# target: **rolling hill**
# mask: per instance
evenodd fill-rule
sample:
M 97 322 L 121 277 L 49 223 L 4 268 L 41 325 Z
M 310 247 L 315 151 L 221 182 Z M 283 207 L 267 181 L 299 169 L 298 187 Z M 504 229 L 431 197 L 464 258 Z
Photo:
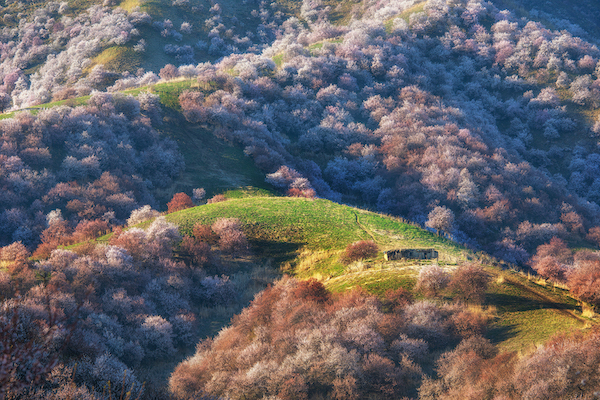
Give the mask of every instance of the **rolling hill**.
M 377 257 L 346 266 L 338 260 L 347 245 L 358 240 L 374 240 L 382 251 L 399 248 L 433 248 L 439 251 L 438 264 L 449 271 L 470 260 L 478 260 L 484 263 L 489 274 L 491 283 L 483 306 L 495 315 L 489 330 L 489 337 L 504 350 L 525 350 L 534 345 L 543 343 L 555 333 L 587 328 L 596 324 L 596 320 L 582 315 L 581 303 L 570 297 L 568 291 L 514 270 L 500 268 L 499 264 L 483 254 L 476 254 L 449 240 L 393 217 L 386 216 L 320 199 L 312 200 L 298 198 L 250 196 L 197 207 L 166 215 L 168 220 L 177 224 L 183 234 L 191 234 L 191 229 L 195 223 L 209 224 L 220 218 L 239 218 L 251 246 L 252 257 L 273 259 L 272 265 L 281 272 L 303 279 L 315 278 L 323 282 L 330 291 L 340 292 L 359 287 L 378 295 L 383 295 L 386 290 L 402 288 L 412 290 L 420 269 L 432 261 L 384 261 L 382 252 Z M 449 294 L 445 300 L 451 300 L 453 295 Z

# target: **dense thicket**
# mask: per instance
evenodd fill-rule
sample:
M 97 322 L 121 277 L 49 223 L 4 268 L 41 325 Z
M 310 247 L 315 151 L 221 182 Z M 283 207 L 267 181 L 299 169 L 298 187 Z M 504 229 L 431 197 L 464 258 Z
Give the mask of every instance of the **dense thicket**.
M 453 350 L 443 355 L 437 363 L 437 372 L 439 376 L 438 380 L 427 379 L 420 389 L 420 399 L 470 399 L 493 398 L 520 399 L 545 399 L 592 398 L 597 395 L 597 390 L 600 384 L 596 371 L 600 361 L 600 354 L 598 347 L 600 336 L 596 330 L 583 335 L 556 337 L 530 354 L 519 359 L 513 354 L 498 354 L 497 350 L 488 344 L 475 340 L 466 340 Z
M 353 292 L 332 298 L 322 293 L 315 283 L 284 278 L 257 296 L 251 305 L 233 320 L 232 325 L 213 339 L 204 340 L 199 344 L 195 355 L 179 365 L 170 378 L 170 389 L 178 398 L 186 399 L 201 395 L 235 399 L 317 399 L 322 398 L 345 399 L 380 398 L 461 399 L 505 398 L 510 399 L 533 399 L 592 398 L 598 387 L 597 368 L 600 362 L 598 343 L 600 337 L 597 331 L 571 336 L 556 337 L 526 356 L 518 356 L 514 353 L 500 353 L 496 347 L 479 335 L 486 322 L 485 318 L 458 305 L 436 304 L 426 301 L 412 302 L 405 292 L 391 292 L 381 301 L 364 293 Z
M 208 125 L 217 136 L 241 144 L 268 176 L 268 181 L 292 195 L 312 197 L 315 191 L 321 196 L 358 203 L 418 221 L 511 262 L 523 263 L 537 246 L 554 237 L 579 240 L 600 221 L 598 181 L 595 165 L 599 155 L 593 140 L 600 129 L 600 121 L 585 121 L 566 109 L 567 104 L 589 110 L 600 103 L 599 49 L 566 31 L 551 31 L 539 23 L 519 19 L 483 0 L 450 2 L 435 0 L 398 17 L 413 1 L 355 5 L 350 13 L 355 19 L 347 26 L 333 25 L 328 19 L 332 10 L 318 2 L 304 1 L 300 11 L 304 24 L 277 11 L 277 5 L 258 4 L 255 18 L 260 19 L 259 36 L 242 38 L 226 29 L 236 21 L 223 15 L 220 4 L 214 3 L 205 22 L 211 43 L 198 46 L 211 54 L 227 56 L 215 64 L 167 65 L 159 71 L 162 78 L 197 77 L 206 92 L 185 92 L 179 99 L 187 119 Z M 25 104 L 48 101 L 48 94 L 85 86 L 80 95 L 120 78 L 112 90 L 155 82 L 158 76 L 115 76 L 98 66 L 86 73 L 92 55 L 109 45 L 127 45 L 139 32 L 137 26 L 151 25 L 170 41 L 182 36 L 170 20 L 154 21 L 147 14 L 95 6 L 73 19 L 65 4 L 51 3 L 25 23 L 3 29 L 7 45 L 0 70 L 8 103 Z M 28 65 L 34 65 L 25 49 L 36 48 L 43 67 L 28 77 L 21 72 Z M 193 61 L 182 46 L 171 44 L 173 54 L 180 64 Z M 60 46 L 48 46 L 48 41 L 64 36 Z M 179 28 L 182 33 L 192 29 L 189 22 Z M 146 95 L 143 102 L 156 106 Z M 33 150 L 31 157 L 45 159 Z M 184 1 L 175 7 L 191 7 Z
M 198 28 L 188 21 L 175 25 L 168 19 L 153 20 L 146 12 L 121 10 L 108 2 L 74 16 L 66 3 L 51 2 L 25 19 L 15 12 L 25 5 L 7 1 L 0 38 L 0 111 L 90 94 L 87 105 L 18 113 L 0 123 L 0 242 L 3 246 L 0 256 L 0 392 L 33 399 L 106 399 L 131 389 L 133 397 L 143 392 L 139 367 L 171 364 L 208 331 L 206 319 L 227 317 L 247 303 L 265 281 L 247 271 L 230 278 L 236 257 L 250 253 L 240 220 L 226 219 L 193 227 L 193 236 L 184 237 L 147 205 L 157 206 L 153 191 L 167 187 L 184 167 L 177 147 L 151 127 L 161 122 L 159 96 L 143 93 L 136 97 L 105 93 L 182 77 L 197 79 L 199 89 L 182 93 L 178 100 L 187 122 L 209 128 L 217 137 L 240 145 L 266 174 L 269 183 L 291 196 L 321 196 L 362 205 L 407 218 L 513 263 L 525 263 L 537 249 L 529 264 L 545 278 L 566 283 L 580 299 L 600 306 L 600 259 L 586 250 L 573 255 L 565 242 L 600 244 L 600 152 L 596 144 L 600 129 L 600 50 L 566 30 L 552 31 L 540 23 L 520 19 L 484 0 L 431 0 L 404 13 L 416 0 L 354 3 L 347 27 L 330 23 L 331 8 L 318 1 L 302 0 L 300 19 L 284 17 L 275 4 L 258 3 L 251 16 L 260 22 L 256 33 L 235 31 L 237 20 L 212 1 L 204 25 L 208 40 L 187 44 Z M 594 396 L 598 386 L 599 333 L 557 339 L 524 357 L 500 353 L 480 335 L 487 320 L 459 304 L 413 302 L 407 292 L 397 291 L 380 300 L 360 292 L 334 297 L 319 282 L 285 278 L 262 293 L 215 338 L 201 341 L 194 356 L 178 366 L 169 383 L 176 397 L 277 398 L 565 398 Z M 448 292 L 468 302 L 483 301 L 488 277 L 478 265 L 462 265 L 452 278 L 437 266 L 422 269 L 416 288 L 432 298 Z M 118 73 L 101 64 L 100 52 L 118 51 L 137 57 L 150 46 L 139 32 L 151 32 L 169 42 L 162 50 L 171 63 L 154 72 L 134 71 Z M 378 250 L 372 242 L 350 243 L 346 255 L 349 261 L 371 256 Z M 168 205 L 169 211 L 187 208 L 205 197 L 199 188 L 192 195 L 178 193 Z M 113 229 L 110 243 L 81 245 L 76 252 L 55 247 L 96 237 Z M 174 0 L 172 6 L 198 13 L 201 9 L 186 0 Z M 152 219 L 145 231 L 133 225 Z M 39 242 L 35 263 L 30 252 Z M 127 220 L 130 229 L 114 228 Z M 207 57 L 219 61 L 196 64 Z M 216 195 L 209 203 L 226 199 Z
M 34 263 L 27 257 L 31 255 L 22 244 L 16 243 L 2 248 L 0 259 L 8 272 L 0 271 L 0 293 L 2 301 L 0 312 L 0 358 L 5 361 L 0 368 L 0 381 L 10 395 L 30 399 L 53 399 L 76 398 L 103 399 L 118 396 L 123 387 L 135 397 L 143 390 L 137 369 L 145 368 L 146 388 L 153 391 L 160 390 L 160 384 L 152 374 L 154 364 L 174 361 L 197 343 L 200 334 L 209 332 L 203 318 L 228 318 L 247 304 L 257 290 L 261 290 L 273 272 L 245 263 L 243 271 L 238 271 L 230 256 L 226 263 L 221 260 L 220 251 L 231 252 L 219 242 L 212 246 L 198 238 L 186 237 L 182 239 L 176 226 L 159 216 L 144 230 L 137 228 L 114 232 L 109 244 L 80 246 L 77 252 L 59 249 L 53 251 L 48 259 Z M 222 239 L 235 230 L 244 237 L 238 222 L 234 228 L 231 220 L 218 220 L 215 224 L 215 238 Z M 204 257 L 197 257 L 193 246 L 202 247 Z M 134 215 L 139 223 L 143 209 Z
M 332 299 L 317 280 L 300 282 L 290 278 L 284 278 L 257 296 L 250 306 L 234 319 L 231 326 L 221 331 L 216 338 L 202 341 L 198 346 L 197 353 L 177 367 L 170 380 L 171 391 L 180 398 L 191 398 L 195 394 L 205 394 L 234 399 L 260 399 L 271 396 L 281 399 L 332 398 L 342 399 L 415 397 L 424 372 L 423 367 L 435 360 L 435 353 L 459 342 L 462 338 L 475 337 L 482 331 L 485 320 L 459 306 L 435 304 L 427 301 L 412 303 L 407 292 L 390 292 L 383 303 L 376 298 L 360 292 L 351 292 Z
M 175 10 L 168 14 L 185 15 L 185 20 L 177 25 L 160 13 L 152 16 L 137 7 L 128 12 L 118 6 L 115 1 L 93 2 L 88 2 L 89 9 L 81 10 L 82 4 L 49 1 L 31 11 L 25 4 L 10 1 L 1 9 L 3 24 L 0 30 L 0 111 L 10 108 L 20 108 L 89 94 L 92 90 L 117 90 L 156 83 L 159 79 L 159 67 L 154 72 L 144 70 L 141 66 L 154 65 L 167 59 L 175 65 L 190 64 L 239 52 L 258 52 L 274 39 L 284 16 L 276 3 L 253 2 L 235 7 L 244 9 L 244 16 L 225 11 L 217 1 L 203 1 L 191 3 L 187 0 L 175 0 L 168 5 Z M 168 79 L 181 75 L 186 76 L 195 75 L 194 66 L 183 68 L 174 75 L 164 68 L 160 77 Z M 153 42 L 165 43 L 162 49 L 157 49 Z
M 11 118 L 0 121 L 0 243 L 5 245 L 17 240 L 29 246 L 39 243 L 40 234 L 42 242 L 52 243 L 72 230 L 81 221 L 96 221 L 105 224 L 105 228 L 116 223 L 123 223 L 133 210 L 144 204 L 158 206 L 153 194 L 155 189 L 167 187 L 183 168 L 183 160 L 174 142 L 156 132 L 145 113 L 160 111 L 141 98 L 137 100 L 130 96 L 93 93 L 87 105 L 73 108 L 64 106 L 41 110 L 36 116 L 24 111 Z

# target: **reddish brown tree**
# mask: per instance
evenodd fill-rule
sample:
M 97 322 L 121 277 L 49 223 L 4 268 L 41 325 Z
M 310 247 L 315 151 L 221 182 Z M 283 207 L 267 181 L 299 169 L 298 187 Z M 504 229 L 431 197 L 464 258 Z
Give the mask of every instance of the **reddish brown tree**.
M 22 291 L 27 289 L 32 286 L 35 280 L 34 274 L 30 267 L 28 259 L 31 254 L 21 242 L 15 242 L 0 249 L 0 259 L 6 267 L 14 287 L 18 290 Z
M 550 256 L 556 258 L 559 262 L 567 264 L 573 262 L 573 255 L 571 251 L 563 240 L 554 236 L 549 243 L 538 246 L 535 257 L 544 258 L 542 257 Z
M 480 303 L 484 301 L 486 292 L 488 285 L 489 276 L 482 266 L 474 263 L 460 265 L 452 277 L 450 285 L 458 298 L 467 302 L 471 302 Z
M 206 225 L 199 222 L 194 225 L 193 230 L 193 236 L 199 241 L 205 242 L 211 244 L 216 243 L 218 237 L 212 229 L 210 225 Z
M 592 227 L 588 232 L 586 238 L 597 245 L 600 245 L 600 226 L 595 226 L 597 227 Z
M 298 282 L 297 288 L 294 293 L 297 297 L 307 300 L 311 301 L 315 301 L 321 303 L 327 302 L 330 298 L 330 294 L 325 287 L 321 282 L 313 278 L 307 280 Z
M 73 239 L 76 241 L 80 241 L 87 240 L 98 237 L 107 233 L 109 229 L 107 222 L 99 219 L 93 220 L 83 220 L 77 225 L 73 234 Z
M 341 262 L 348 264 L 354 261 L 369 258 L 375 257 L 378 253 L 379 249 L 377 244 L 373 241 L 368 241 L 365 240 L 352 243 L 347 246 L 345 251 L 341 258 Z
M 412 292 L 409 291 L 403 288 L 399 288 L 397 289 L 390 289 L 385 292 L 385 296 L 383 300 L 383 304 L 385 308 L 392 310 L 398 310 L 403 308 L 413 303 L 414 299 Z
M 600 307 L 600 261 L 597 260 L 580 262 L 580 265 L 572 270 L 568 275 L 568 284 L 572 292 L 582 300 L 590 303 L 597 307 Z
M 186 193 L 181 192 L 175 194 L 172 199 L 168 204 L 167 202 L 168 209 L 168 213 L 170 213 L 178 211 L 189 208 L 194 207 L 194 204 L 191 198 Z
M 211 250 L 210 245 L 204 242 L 198 240 L 189 236 L 185 236 L 182 241 L 180 245 L 181 250 L 185 252 L 190 257 L 194 264 L 199 265 L 206 265 L 210 260 L 211 254 Z
M 573 254 L 564 241 L 555 237 L 550 240 L 549 243 L 538 246 L 536 254 L 531 261 L 532 268 L 540 275 L 545 278 L 561 282 L 565 281 L 569 266 L 573 261 Z

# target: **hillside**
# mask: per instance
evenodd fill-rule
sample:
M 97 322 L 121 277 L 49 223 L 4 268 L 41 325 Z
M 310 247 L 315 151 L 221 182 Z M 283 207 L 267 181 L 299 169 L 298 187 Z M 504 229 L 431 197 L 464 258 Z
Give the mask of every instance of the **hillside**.
M 577 36 L 582 36 L 591 41 L 598 42 L 600 35 L 600 27 L 598 23 L 600 15 L 600 5 L 596 2 L 592 0 L 579 1 L 575 4 L 568 4 L 559 0 L 550 1 L 534 0 L 522 0 L 518 1 L 510 0 L 494 0 L 493 2 L 500 8 L 504 8 L 515 11 L 521 15 L 534 20 L 539 19 L 551 25 L 555 28 L 559 28 L 571 30 Z
M 447 290 L 438 298 L 431 299 L 415 289 L 415 284 L 422 269 L 435 263 L 451 275 L 462 265 L 471 261 L 483 263 L 489 282 L 483 303 L 470 305 L 467 309 L 485 323 L 484 334 L 500 351 L 516 351 L 526 355 L 555 335 L 564 332 L 584 332 L 597 324 L 597 316 L 561 288 L 521 272 L 500 268 L 501 264 L 484 254 L 473 252 L 447 239 L 402 220 L 321 199 L 274 197 L 263 191 L 246 190 L 225 193 L 226 201 L 199 206 L 168 214 L 165 220 L 175 223 L 183 237 L 193 237 L 194 225 L 214 226 L 217 221 L 230 218 L 239 219 L 239 224 L 249 243 L 249 251 L 238 254 L 219 253 L 220 244 L 212 240 L 213 255 L 198 265 L 183 244 L 173 246 L 173 260 L 185 263 L 187 272 L 177 266 L 178 275 L 185 279 L 214 279 L 209 276 L 216 273 L 231 283 L 222 287 L 223 296 L 231 296 L 231 285 L 240 294 L 217 307 L 210 306 L 203 297 L 189 299 L 189 310 L 202 318 L 194 324 L 194 338 L 211 337 L 229 325 L 231 317 L 245 307 L 256 292 L 285 274 L 300 279 L 315 278 L 337 296 L 360 288 L 384 301 L 391 291 L 404 289 L 416 296 L 416 301 L 431 300 L 441 307 L 448 307 L 458 297 L 455 291 Z M 182 347 L 154 367 L 134 368 L 140 378 L 153 380 L 152 391 L 160 391 L 175 364 L 191 353 L 191 347 Z M 384 261 L 382 251 L 402 248 L 434 248 L 440 253 L 436 262 L 411 260 Z M 340 260 L 348 244 L 360 240 L 374 240 L 379 247 L 378 255 L 348 264 Z M 124 246 L 137 260 L 140 255 L 131 240 L 139 235 L 133 227 L 126 240 L 124 233 L 116 239 L 114 234 L 100 238 L 98 243 Z M 163 300 L 149 284 L 143 298 L 152 298 L 163 308 Z M 93 255 L 88 242 L 68 247 L 71 251 Z M 151 220 L 138 225 L 149 231 L 164 232 L 166 227 L 156 228 Z M 181 302 L 187 289 L 177 297 L 170 297 L 170 301 Z M 166 263 L 167 273 L 173 273 L 173 267 Z M 131 285 L 126 289 L 130 296 L 134 292 Z M 159 315 L 169 315 L 166 307 Z M 208 284 L 201 280 L 197 284 L 203 287 Z M 429 360 L 423 367 L 433 368 Z M 172 293 L 168 285 L 163 290 Z M 199 278 L 191 277 L 200 272 Z M 108 286 L 108 293 L 115 291 Z M 149 249 L 156 245 L 148 244 Z
M 450 210 L 454 222 L 444 228 L 457 238 L 510 263 L 525 264 L 537 247 L 557 235 L 574 247 L 598 248 L 588 234 L 600 220 L 596 174 L 598 111 L 597 47 L 565 31 L 551 30 L 541 23 L 524 20 L 486 4 L 478 8 L 409 1 L 383 7 L 315 4 L 301 8 L 283 4 L 286 14 L 263 10 L 261 25 L 281 28 L 278 35 L 262 42 L 255 50 L 234 52 L 207 63 L 177 62 L 161 71 L 162 82 L 155 73 L 115 76 L 100 71 L 97 79 L 111 81 L 110 93 L 137 94 L 158 93 L 163 115 L 142 110 L 157 131 L 176 140 L 186 164 L 175 183 L 153 188 L 153 195 L 162 205 L 176 192 L 203 187 L 211 194 L 234 187 L 249 185 L 268 188 L 263 177 L 282 192 L 290 189 L 296 179 L 306 179 L 299 190 L 314 190 L 319 196 L 373 209 L 424 223 L 440 209 Z M 86 104 L 89 98 L 77 90 L 58 96 L 40 98 L 30 109 Z M 207 10 L 191 3 L 171 8 L 152 2 L 143 4 L 153 22 L 161 12 L 178 13 L 187 7 Z M 133 10 L 125 20 L 122 14 L 103 17 L 150 24 Z M 235 20 L 215 5 L 213 22 Z M 175 40 L 169 27 L 166 34 L 149 30 L 160 38 L 147 43 Z M 348 21 L 347 12 L 363 19 L 362 23 Z M 302 19 L 285 21 L 287 12 L 294 13 Z M 30 89 L 16 97 L 30 98 Z M 357 70 L 357 59 L 366 60 Z
M 250 244 L 250 259 L 273 259 L 272 266 L 282 265 L 278 271 L 302 278 L 317 278 L 325 287 L 342 298 L 354 289 L 361 288 L 385 301 L 391 290 L 406 289 L 422 300 L 422 294 L 414 289 L 418 274 L 432 261 L 384 261 L 381 254 L 349 265 L 340 264 L 339 258 L 348 244 L 358 240 L 374 240 L 382 250 L 400 248 L 436 248 L 440 256 L 436 263 L 451 273 L 468 260 L 478 258 L 483 261 L 490 282 L 482 305 L 470 305 L 467 311 L 487 322 L 486 336 L 500 351 L 513 352 L 528 355 L 552 337 L 563 332 L 584 332 L 598 323 L 597 317 L 588 310 L 582 314 L 581 303 L 570 296 L 568 292 L 540 280 L 515 271 L 501 269 L 496 265 L 486 264 L 486 255 L 477 255 L 448 240 L 397 219 L 322 200 L 270 197 L 244 197 L 188 209 L 168 215 L 168 220 L 177 223 L 184 234 L 190 234 L 193 224 L 210 224 L 221 218 L 238 218 Z M 217 357 L 212 368 L 218 368 L 220 358 L 209 349 L 213 342 L 204 342 L 198 353 L 181 364 L 171 378 L 170 389 L 181 396 L 202 379 L 193 373 L 195 366 Z M 268 312 L 253 310 L 269 303 L 264 292 L 255 298 L 254 304 L 233 320 L 229 328 L 220 332 L 214 343 L 216 353 L 231 351 L 243 339 L 227 337 L 240 328 L 238 323 L 251 324 L 247 319 Z M 265 324 L 276 323 L 275 318 L 283 318 L 283 325 L 266 334 L 270 337 L 281 330 L 297 328 L 291 326 L 306 316 L 303 309 L 294 308 L 290 321 L 281 316 L 290 297 L 284 296 L 274 311 L 273 321 L 267 318 Z M 235 398 L 254 392 L 242 384 L 242 392 L 237 392 L 238 375 L 232 375 L 222 389 Z M 456 293 L 448 290 L 437 302 L 440 306 L 455 299 Z M 289 347 L 274 345 L 272 352 L 280 353 Z M 215 381 L 205 386 L 212 391 L 218 388 Z M 423 368 L 434 368 L 430 361 L 424 361 Z M 309 382 L 312 375 L 300 375 Z M 223 339 L 228 344 L 224 349 L 220 343 Z M 278 290 L 279 282 L 272 290 Z M 430 323 L 419 320 L 424 325 Z
M 177 224 L 184 234 L 191 234 L 191 228 L 195 223 L 211 224 L 219 218 L 238 218 L 249 240 L 252 256 L 261 259 L 273 259 L 273 266 L 281 265 L 280 271 L 302 279 L 317 278 L 331 291 L 340 292 L 359 287 L 382 296 L 386 290 L 402 288 L 412 290 L 420 269 L 431 261 L 384 261 L 382 251 L 403 248 L 433 248 L 439 251 L 438 264 L 451 272 L 460 264 L 479 257 L 453 242 L 397 219 L 319 199 L 315 200 L 275 197 L 231 198 L 226 201 L 193 208 L 167 215 L 167 219 Z M 582 317 L 580 305 L 563 290 L 527 279 L 525 275 L 489 264 L 487 268 L 492 280 L 484 305 L 497 313 L 489 334 L 500 347 L 512 350 L 526 349 L 535 344 L 540 344 L 556 333 L 586 327 L 595 321 Z M 381 251 L 377 257 L 346 266 L 338 260 L 347 245 L 358 240 L 375 240 Z
M 89 0 L 5 2 L 0 8 L 0 362 L 0 384 L 0 400 L 125 399 L 343 400 L 405 398 L 424 400 L 476 398 L 545 399 L 592 398 L 600 387 L 600 318 L 600 57 L 597 1 L 585 0 L 573 5 L 557 0 L 274 0 Z M 435 249 L 437 260 L 385 260 L 384 250 Z

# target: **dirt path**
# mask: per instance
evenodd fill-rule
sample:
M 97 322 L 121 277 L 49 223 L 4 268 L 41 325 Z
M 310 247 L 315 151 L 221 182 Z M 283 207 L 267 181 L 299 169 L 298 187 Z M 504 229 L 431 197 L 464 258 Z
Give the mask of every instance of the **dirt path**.
M 359 220 L 358 213 L 355 211 L 353 211 L 353 212 L 355 216 L 356 224 L 371 237 L 374 242 L 377 243 L 377 241 L 373 234 L 363 225 L 361 224 Z

